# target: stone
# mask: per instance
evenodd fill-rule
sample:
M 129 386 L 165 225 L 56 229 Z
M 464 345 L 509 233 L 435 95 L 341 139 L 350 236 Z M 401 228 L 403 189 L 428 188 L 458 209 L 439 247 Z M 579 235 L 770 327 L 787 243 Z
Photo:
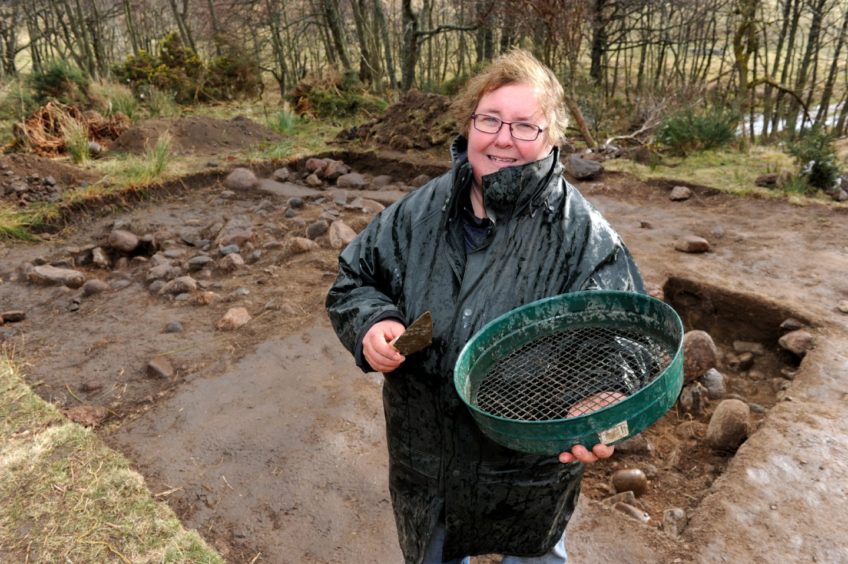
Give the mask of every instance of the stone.
M 323 185 L 323 182 L 316 173 L 312 173 L 307 177 L 305 181 L 308 186 L 315 187 L 319 187 Z
M 306 170 L 313 173 L 318 171 L 322 169 L 326 166 L 326 160 L 324 159 L 312 157 L 306 160 L 305 166 Z
M 232 253 L 224 256 L 223 258 L 219 260 L 218 265 L 220 269 L 227 272 L 231 272 L 237 270 L 246 266 L 244 259 L 239 253 Z
M 737 357 L 737 364 L 736 369 L 740 371 L 744 371 L 749 370 L 753 367 L 755 359 L 754 354 L 748 351 L 740 353 Z
M 778 343 L 784 349 L 800 357 L 804 357 L 808 351 L 814 348 L 815 343 L 813 335 L 807 331 L 803 330 L 797 330 L 786 334 L 779 338 Z
M 92 296 L 106 291 L 111 289 L 110 285 L 103 281 L 98 279 L 90 279 L 85 282 L 82 288 L 84 296 Z
M 106 269 L 110 268 L 111 264 L 111 260 L 105 250 L 101 247 L 95 247 L 91 253 L 92 262 L 95 266 Z
M 167 356 L 159 355 L 149 361 L 147 365 L 147 376 L 151 378 L 170 379 L 174 376 L 175 372 L 174 368 Z
M 22 321 L 26 319 L 26 312 L 23 310 L 8 310 L 0 313 L 0 318 L 5 322 L 18 322 Z
M 275 170 L 272 174 L 273 179 L 280 182 L 284 182 L 288 180 L 291 174 L 290 170 L 286 167 L 282 167 Z
M 845 314 L 848 314 L 848 300 L 843 300 L 838 303 L 837 306 L 838 311 Z
M 603 166 L 598 162 L 586 159 L 576 155 L 569 155 L 566 159 L 564 165 L 567 172 L 573 177 L 578 180 L 593 179 L 604 171 Z
M 328 195 L 333 203 L 339 206 L 344 206 L 347 202 L 348 196 L 346 190 L 340 189 L 336 189 L 329 191 Z M 336 210 L 331 210 L 335 213 L 337 213 Z
M 108 417 L 109 413 L 107 407 L 88 405 L 81 405 L 62 410 L 67 418 L 74 422 L 87 427 L 98 427 Z
M 354 209 L 358 209 L 366 213 L 373 214 L 379 213 L 385 209 L 385 206 L 373 200 L 366 198 L 356 198 L 346 207 Z
M 202 269 L 214 261 L 212 257 L 205 255 L 198 255 L 188 260 L 187 265 L 189 271 L 198 271 Z
M 41 285 L 64 285 L 70 288 L 79 288 L 85 283 L 85 277 L 83 273 L 75 270 L 64 268 L 60 268 L 49 265 L 40 265 L 34 267 L 28 272 L 27 277 L 30 282 Z
M 617 493 L 628 491 L 632 491 L 637 498 L 646 493 L 648 485 L 647 478 L 642 470 L 635 468 L 627 468 L 616 471 L 612 477 L 612 483 L 613 487 Z
M 326 162 L 323 168 L 318 172 L 320 176 L 328 180 L 335 180 L 350 173 L 350 169 L 343 161 L 331 159 L 326 159 Z
M 320 236 L 325 234 L 328 230 L 329 226 L 327 222 L 323 220 L 318 221 L 314 222 L 307 227 L 306 234 L 309 239 L 313 240 Z
M 697 381 L 693 381 L 682 388 L 678 401 L 678 405 L 683 413 L 690 414 L 694 417 L 700 416 L 707 401 L 708 396 L 708 392 L 704 386 Z
M 216 328 L 220 330 L 233 330 L 243 326 L 250 321 L 251 318 L 245 307 L 235 307 L 227 311 L 223 318 L 216 323 Z
M 229 219 L 222 227 L 215 237 L 214 242 L 216 246 L 223 247 L 233 245 L 243 246 L 247 241 L 252 240 L 254 236 L 251 218 L 246 215 L 236 215 Z
M 672 201 L 684 201 L 689 199 L 692 195 L 691 189 L 685 186 L 680 185 L 674 186 L 668 198 Z
M 799 320 L 790 317 L 784 320 L 779 326 L 781 330 L 788 331 L 793 331 L 801 329 L 805 327 L 805 324 Z
M 393 182 L 393 178 L 388 175 L 378 175 L 373 178 L 371 182 L 372 187 L 377 188 L 381 188 L 387 186 Z
M 51 175 L 47 175 L 49 176 L 45 176 L 43 180 L 43 184 L 47 186 L 54 186 L 56 185 L 56 181 L 54 177 Z
M 684 530 L 688 523 L 688 518 L 684 509 L 680 508 L 671 508 L 664 511 L 663 516 L 663 530 L 668 534 L 675 537 L 679 536 Z
M 227 256 L 225 255 L 235 254 L 240 252 L 240 247 L 237 245 L 229 245 L 220 247 L 218 251 L 221 256 Z
M 94 141 L 88 141 L 88 148 L 89 154 L 93 157 L 98 157 L 103 154 L 104 149 L 102 145 Z
M 181 274 L 181 271 L 177 268 L 170 264 L 166 263 L 167 264 L 160 264 L 149 269 L 146 275 L 146 281 L 161 280 L 172 280 Z
M 684 373 L 684 383 L 689 383 L 700 377 L 710 369 L 717 367 L 717 360 L 718 350 L 713 340 L 709 334 L 704 331 L 698 330 L 692 330 L 684 334 L 683 341 Z
M 686 235 L 675 242 L 674 248 L 679 251 L 687 253 L 692 253 L 694 254 L 708 252 L 711 248 L 710 243 L 704 238 L 694 235 Z
M 180 321 L 175 320 L 168 322 L 164 329 L 164 333 L 178 333 L 183 332 L 184 328 Z
M 237 167 L 230 172 L 224 181 L 224 186 L 229 189 L 234 190 L 249 190 L 256 187 L 258 183 L 258 180 L 255 174 L 249 169 L 242 167 Z
M 643 510 L 629 504 L 622 502 L 618 502 L 613 507 L 617 510 L 639 521 L 644 524 L 649 524 L 651 519 L 649 514 Z
M 121 229 L 115 229 L 109 234 L 108 243 L 110 247 L 120 252 L 127 253 L 131 253 L 136 250 L 139 244 L 139 239 L 136 235 L 129 231 Z
M 291 197 L 293 198 L 289 198 L 288 203 L 287 201 L 289 207 L 293 209 L 298 209 L 303 207 L 304 205 L 304 201 L 302 198 L 298 197 Z
M 341 220 L 336 220 L 330 224 L 328 237 L 329 237 L 330 246 L 335 249 L 341 249 L 347 246 L 356 236 L 356 232 Z
M 760 355 L 764 354 L 765 350 L 763 343 L 738 340 L 735 340 L 732 345 L 735 352 L 740 353 L 749 352 L 755 355 Z
M 195 291 L 197 288 L 197 282 L 190 276 L 180 276 L 166 283 L 158 292 L 161 295 L 173 295 Z
M 649 455 L 653 452 L 653 446 L 644 435 L 640 433 L 629 438 L 615 445 L 615 453 L 620 454 Z
M 779 173 L 768 173 L 758 176 L 755 180 L 755 185 L 762 187 L 773 188 L 777 187 L 779 182 L 780 177 Z
M 410 185 L 414 187 L 420 187 L 431 181 L 431 177 L 425 174 L 419 174 L 414 178 L 410 181 Z
M 336 181 L 336 185 L 341 188 L 360 189 L 364 188 L 367 184 L 364 178 L 361 174 L 353 172 L 339 176 Z
M 214 292 L 210 291 L 205 291 L 199 293 L 196 297 L 194 302 L 198 305 L 209 305 L 220 301 L 221 297 Z
M 640 228 L 645 229 L 653 229 L 653 224 L 649 221 L 645 220 L 641 220 L 639 223 Z
M 744 402 L 737 399 L 725 399 L 718 405 L 709 421 L 706 436 L 707 443 L 714 449 L 720 451 L 735 452 L 742 443 L 747 439 L 750 429 L 750 407 Z
M 710 368 L 700 379 L 707 392 L 707 396 L 712 400 L 722 399 L 725 395 L 727 391 L 725 379 L 724 375 L 715 368 Z
M 291 253 L 296 254 L 300 254 L 316 250 L 320 247 L 316 242 L 306 238 L 300 237 L 294 237 L 289 240 L 288 248 Z

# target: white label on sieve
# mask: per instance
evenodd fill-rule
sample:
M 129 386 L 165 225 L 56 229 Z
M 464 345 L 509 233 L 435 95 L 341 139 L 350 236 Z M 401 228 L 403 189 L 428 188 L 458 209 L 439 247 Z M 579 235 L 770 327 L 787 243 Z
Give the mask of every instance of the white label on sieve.
M 619 423 L 613 427 L 598 434 L 600 443 L 607 445 L 624 438 L 628 436 L 629 430 L 627 421 L 626 420 Z

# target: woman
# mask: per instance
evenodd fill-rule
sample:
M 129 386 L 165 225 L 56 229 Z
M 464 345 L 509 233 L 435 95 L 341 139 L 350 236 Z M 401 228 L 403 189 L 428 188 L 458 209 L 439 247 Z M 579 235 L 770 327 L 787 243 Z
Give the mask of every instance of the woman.
M 453 366 L 464 343 L 490 320 L 527 302 L 567 292 L 590 289 L 642 290 L 642 281 L 630 254 L 606 221 L 563 179 L 558 147 L 566 126 L 562 88 L 553 73 L 525 51 L 516 50 L 498 59 L 470 82 L 454 106 L 463 133 L 451 147 L 452 169 L 383 211 L 340 255 L 340 273 L 327 298 L 328 311 L 336 332 L 363 370 L 384 372 L 383 396 L 389 455 L 389 483 L 400 543 L 407 563 L 452 561 L 487 552 L 507 555 L 505 562 L 565 562 L 563 530 L 575 506 L 584 465 L 612 455 L 612 448 L 599 444 L 590 451 L 579 445 L 555 458 L 524 454 L 497 445 L 482 435 L 452 385 Z M 433 315 L 433 344 L 405 359 L 388 343 L 404 332 L 405 326 L 428 309 Z

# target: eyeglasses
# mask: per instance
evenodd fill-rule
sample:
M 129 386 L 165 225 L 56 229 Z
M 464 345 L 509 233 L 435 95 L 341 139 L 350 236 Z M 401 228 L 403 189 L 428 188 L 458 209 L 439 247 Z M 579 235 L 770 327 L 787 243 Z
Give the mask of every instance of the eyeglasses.
M 503 125 L 508 125 L 511 136 L 516 140 L 529 141 L 535 141 L 544 129 L 534 124 L 525 122 L 506 122 L 496 117 L 484 114 L 472 114 L 471 118 L 475 129 L 483 133 L 490 134 L 497 134 L 501 129 Z

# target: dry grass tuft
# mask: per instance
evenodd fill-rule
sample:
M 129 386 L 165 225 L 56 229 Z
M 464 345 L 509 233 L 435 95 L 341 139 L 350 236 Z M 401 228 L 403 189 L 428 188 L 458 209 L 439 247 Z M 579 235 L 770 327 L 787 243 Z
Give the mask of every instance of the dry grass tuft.
M 105 446 L 94 433 L 65 419 L 54 406 L 41 400 L 22 380 L 12 362 L 4 355 L 0 360 L 0 500 L 0 561 L 19 562 L 123 562 L 127 563 L 178 562 L 217 563 L 224 561 L 193 531 L 186 531 L 167 505 L 153 500 L 141 476 L 129 468 L 128 462 L 119 454 Z

